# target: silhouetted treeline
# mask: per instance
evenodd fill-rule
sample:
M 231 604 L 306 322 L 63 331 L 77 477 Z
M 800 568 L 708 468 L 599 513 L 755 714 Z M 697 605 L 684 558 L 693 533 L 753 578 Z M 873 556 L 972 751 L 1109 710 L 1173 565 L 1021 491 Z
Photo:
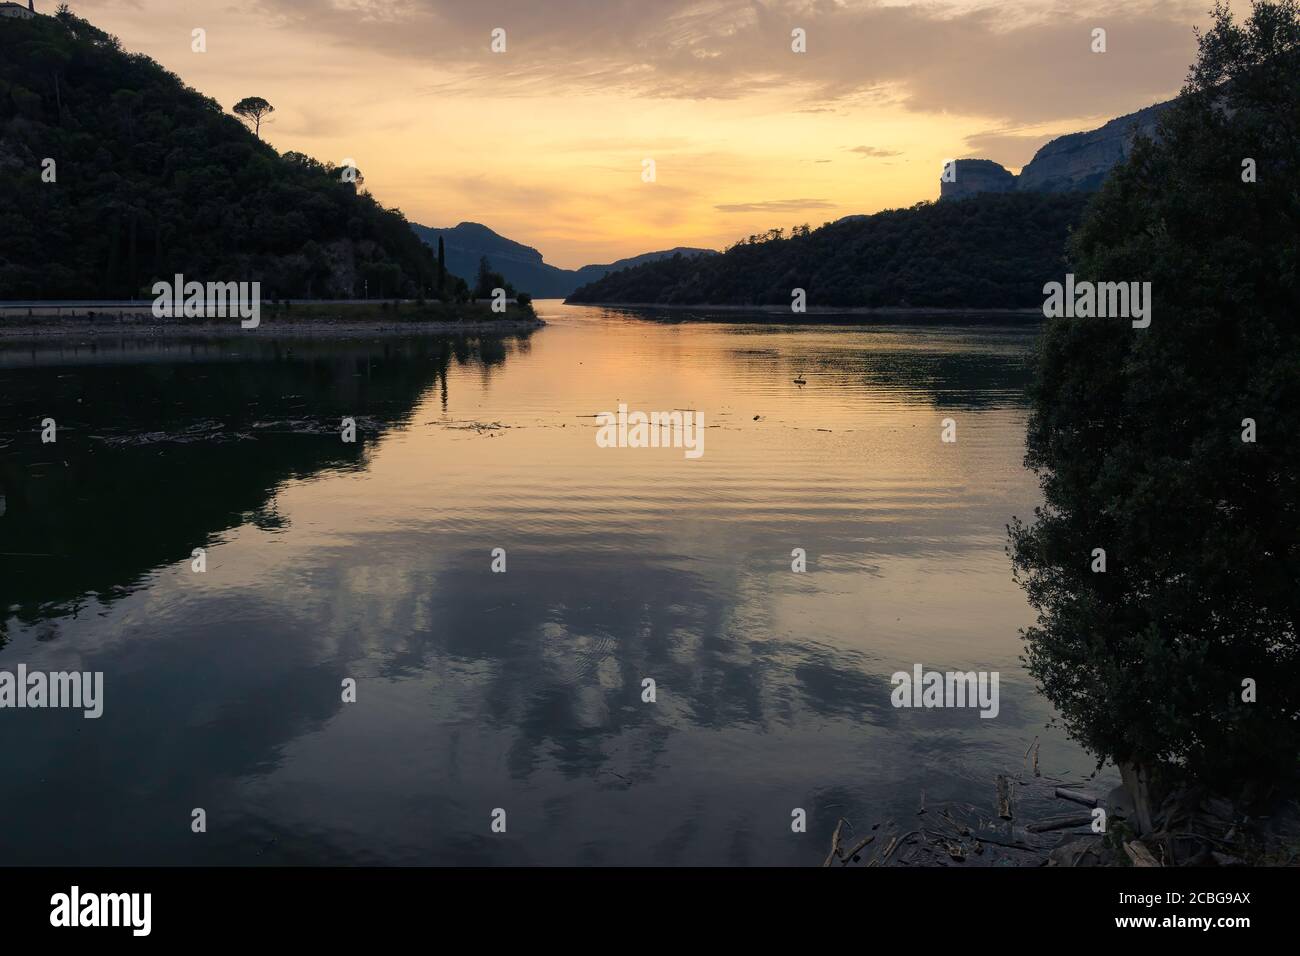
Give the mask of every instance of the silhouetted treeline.
M 438 263 L 399 211 L 385 209 L 334 166 L 291 151 L 281 156 L 211 99 L 191 89 L 148 57 L 123 51 L 118 40 L 63 9 L 57 16 L 6 20 L 0 32 L 0 168 L 5 172 L 4 201 L 0 203 L 0 298 L 148 297 L 153 282 L 179 273 L 199 281 L 261 281 L 266 297 L 436 296 Z M 460 282 L 450 282 L 445 295 L 454 295 Z
M 1080 220 L 1087 194 L 987 194 L 956 202 L 921 203 L 909 208 L 838 220 L 811 231 L 799 226 L 787 238 L 781 229 L 747 238 L 718 256 L 665 259 L 616 272 L 575 291 L 567 301 L 601 303 L 791 305 L 793 289 L 804 288 L 809 307 L 956 307 L 991 308 L 1041 306 L 1043 283 L 1064 273 L 1063 252 L 1069 229 Z

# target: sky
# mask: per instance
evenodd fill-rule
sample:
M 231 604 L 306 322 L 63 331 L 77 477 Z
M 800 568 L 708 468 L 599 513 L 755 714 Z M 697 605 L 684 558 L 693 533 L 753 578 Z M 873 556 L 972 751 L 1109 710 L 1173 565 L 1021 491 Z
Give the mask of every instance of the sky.
M 262 96 L 277 108 L 262 135 L 280 151 L 297 150 L 338 164 L 354 160 L 375 198 L 416 222 L 439 227 L 473 220 L 537 249 L 554 265 L 571 268 L 675 246 L 726 247 L 744 235 L 934 200 L 944 159 L 983 156 L 1017 171 L 1050 137 L 1095 126 L 1176 94 L 1196 53 L 1193 25 L 1205 25 L 1211 0 L 1054 0 L 909 2 L 861 0 L 69 0 L 73 11 L 119 37 L 127 50 L 147 54 L 228 109 L 243 96 Z M 1091 51 L 1096 28 L 1106 30 L 1106 52 Z M 205 30 L 206 52 L 193 50 L 193 30 Z M 795 29 L 804 31 L 806 52 L 793 51 Z M 493 30 L 504 30 L 504 52 L 493 51 Z M 38 0 L 38 11 L 53 12 L 54 0 Z M 653 160 L 654 181 L 646 182 L 646 160 Z

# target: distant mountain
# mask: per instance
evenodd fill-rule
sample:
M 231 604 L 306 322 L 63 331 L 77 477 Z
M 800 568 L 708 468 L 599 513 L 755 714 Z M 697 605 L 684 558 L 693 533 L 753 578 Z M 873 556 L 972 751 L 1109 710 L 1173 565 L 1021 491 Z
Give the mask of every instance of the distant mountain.
M 718 254 L 715 250 L 687 247 L 676 247 L 669 250 L 647 253 L 632 257 L 621 259 L 609 264 L 583 266 L 572 273 L 576 281 L 574 288 L 600 279 L 610 273 L 679 255 L 684 257 L 707 256 L 714 256 Z
M 614 271 L 679 254 L 684 256 L 717 255 L 713 250 L 679 247 L 671 250 L 647 253 L 608 264 L 584 266 L 577 270 L 562 269 L 546 263 L 538 250 L 501 236 L 486 226 L 472 222 L 462 222 L 450 229 L 411 224 L 416 235 L 436 251 L 439 237 L 443 239 L 448 271 L 472 282 L 478 271 L 480 259 L 486 255 L 494 269 L 518 290 L 530 293 L 536 298 L 564 298 L 579 286 L 597 280 Z
M 1095 191 L 1100 187 L 1111 170 L 1129 155 L 1136 133 L 1154 138 L 1161 113 L 1171 105 L 1170 100 L 1112 120 L 1095 130 L 1064 135 L 1045 143 L 1017 177 L 998 163 L 985 159 L 962 159 L 956 161 L 954 182 L 940 182 L 940 200 L 960 199 L 986 192 L 1044 192 Z
M 1061 194 L 1012 192 L 976 196 L 964 202 L 921 203 L 911 208 L 850 217 L 783 238 L 770 235 L 740 243 L 718 256 L 664 258 L 612 273 L 571 293 L 568 302 L 601 304 L 791 305 L 793 289 L 804 289 L 808 307 L 909 307 L 1010 308 L 1041 305 L 1043 282 L 1064 272 L 1064 244 L 1090 197 L 1077 191 Z
M 1112 169 L 1130 155 L 1136 134 L 1157 137 L 1159 120 L 1171 100 L 1113 120 L 1094 130 L 1061 136 L 1042 146 L 1018 177 L 991 159 L 957 159 L 955 181 L 940 183 L 940 201 L 871 215 L 847 216 L 807 234 L 740 243 L 719 257 L 702 260 L 658 256 L 655 260 L 577 288 L 567 299 L 574 303 L 789 305 L 793 288 L 805 289 L 809 306 L 1003 308 L 1040 305 L 1043 281 L 1062 271 L 1064 246 L 1069 230 L 1079 221 L 1090 194 L 1100 188 Z

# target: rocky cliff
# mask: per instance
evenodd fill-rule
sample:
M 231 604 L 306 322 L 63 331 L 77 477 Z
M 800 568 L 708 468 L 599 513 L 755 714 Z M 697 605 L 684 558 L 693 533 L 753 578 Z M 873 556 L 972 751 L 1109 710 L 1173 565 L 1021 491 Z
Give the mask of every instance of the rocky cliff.
M 1017 189 L 1017 177 L 1000 164 L 986 159 L 961 159 L 955 161 L 952 172 L 952 181 L 941 180 L 941 199 L 959 199 L 985 192 L 1004 193 Z
M 957 160 L 955 167 L 955 182 L 940 182 L 940 199 L 958 199 L 984 192 L 1030 191 L 1035 192 L 1093 191 L 1099 188 L 1111 169 L 1128 156 L 1136 133 L 1155 137 L 1160 114 L 1171 104 L 1163 102 L 1113 120 L 1095 130 L 1070 134 L 1052 140 L 1039 149 L 1017 177 L 996 162 L 980 159 Z

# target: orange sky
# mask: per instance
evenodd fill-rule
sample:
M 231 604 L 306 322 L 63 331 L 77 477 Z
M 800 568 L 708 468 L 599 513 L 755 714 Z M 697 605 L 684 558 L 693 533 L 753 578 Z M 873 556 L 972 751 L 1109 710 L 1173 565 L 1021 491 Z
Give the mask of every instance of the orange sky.
M 227 108 L 243 96 L 262 95 L 278 108 L 264 136 L 281 151 L 295 149 L 335 163 L 354 158 L 375 197 L 414 221 L 442 227 L 470 219 L 541 250 L 549 263 L 570 268 L 679 245 L 720 248 L 749 233 L 934 199 L 941 163 L 948 157 L 985 156 L 1016 170 L 1052 135 L 1091 127 L 1175 94 L 1196 51 L 1191 26 L 1204 22 L 1208 0 L 1129 0 L 1117 3 L 856 2 L 852 0 L 178 0 L 71 0 L 73 11 L 117 35 L 128 50 L 146 53 Z M 1107 53 L 1090 51 L 1093 28 L 1107 29 Z M 791 30 L 806 30 L 807 53 L 791 52 Z M 207 53 L 191 51 L 191 30 L 206 30 Z M 506 52 L 490 51 L 492 29 L 505 29 Z M 656 182 L 642 182 L 643 159 L 655 160 Z

